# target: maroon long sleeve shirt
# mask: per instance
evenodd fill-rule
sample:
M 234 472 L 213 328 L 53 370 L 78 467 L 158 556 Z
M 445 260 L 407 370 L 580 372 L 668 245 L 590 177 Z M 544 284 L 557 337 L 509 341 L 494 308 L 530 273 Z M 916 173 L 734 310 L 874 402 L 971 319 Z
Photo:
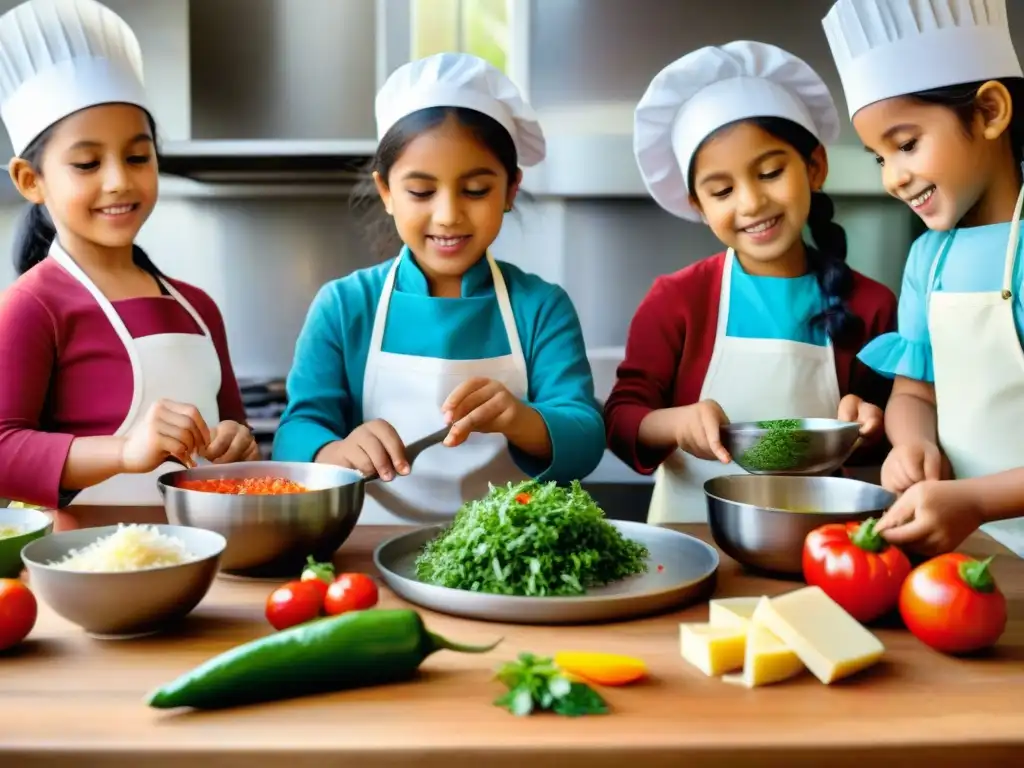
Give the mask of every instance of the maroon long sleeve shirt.
M 52 508 L 58 506 L 60 477 L 72 441 L 75 437 L 112 435 L 122 423 L 130 406 L 134 385 L 133 373 L 126 349 L 102 309 L 88 290 L 53 259 L 47 259 L 26 273 L 0 295 L 0 496 Z M 133 298 L 112 303 L 133 338 L 166 333 L 203 334 L 192 315 L 171 296 Z M 245 411 L 231 363 L 223 321 L 214 301 L 202 290 L 180 281 L 169 280 L 196 310 L 209 329 L 221 363 L 222 381 L 218 402 L 221 419 L 245 423 Z
M 610 450 L 639 473 L 649 475 L 670 455 L 671 449 L 656 451 L 638 443 L 639 425 L 651 411 L 697 403 L 715 344 L 725 253 L 719 253 L 676 272 L 657 278 L 636 312 L 629 329 L 624 358 L 617 371 L 617 381 L 605 405 L 606 436 Z M 897 300 L 891 289 L 855 271 L 853 288 L 846 305 L 863 320 L 863 338 L 833 350 L 841 396 L 851 393 L 884 408 L 891 390 L 891 381 L 881 377 L 855 358 L 858 351 L 871 339 L 896 328 Z M 877 444 L 858 452 L 858 463 L 878 461 L 888 447 Z M 757 382 L 751 382 L 751 397 L 756 397 Z

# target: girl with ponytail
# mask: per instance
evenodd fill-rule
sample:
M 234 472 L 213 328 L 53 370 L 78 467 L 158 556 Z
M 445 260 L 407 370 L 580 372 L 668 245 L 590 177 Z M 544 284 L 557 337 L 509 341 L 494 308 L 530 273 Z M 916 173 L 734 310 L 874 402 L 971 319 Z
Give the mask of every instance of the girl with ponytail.
M 0 382 L 0 497 L 56 510 L 56 529 L 121 522 L 164 521 L 157 481 L 159 474 L 194 464 L 196 455 L 221 464 L 257 455 L 231 365 L 222 320 L 214 302 L 198 288 L 164 276 L 134 240 L 156 203 L 158 180 L 155 125 L 146 104 L 139 47 L 132 30 L 116 15 L 94 0 L 31 0 L 0 16 L 0 69 L 7 74 L 0 84 L 3 120 L 15 152 L 8 169 L 16 188 L 30 204 L 14 241 L 14 262 L 20 277 L 0 296 L 0 356 L 5 366 Z
M 701 49 L 679 59 L 656 76 L 636 109 L 634 146 L 643 181 L 658 204 L 680 218 L 707 224 L 728 250 L 656 280 L 628 329 L 626 355 L 604 412 L 610 449 L 640 473 L 657 473 L 648 519 L 651 523 L 703 521 L 705 514 L 704 482 L 718 475 L 741 473 L 721 441 L 720 430 L 725 423 L 800 418 L 826 418 L 859 423 L 864 445 L 851 461 L 866 462 L 882 445 L 882 410 L 890 384 L 855 360 L 864 343 L 894 327 L 897 301 L 891 290 L 850 269 L 844 230 L 833 220 L 834 206 L 823 188 L 828 168 L 824 145 L 839 137 L 838 114 L 825 84 L 805 62 L 773 45 L 745 41 Z

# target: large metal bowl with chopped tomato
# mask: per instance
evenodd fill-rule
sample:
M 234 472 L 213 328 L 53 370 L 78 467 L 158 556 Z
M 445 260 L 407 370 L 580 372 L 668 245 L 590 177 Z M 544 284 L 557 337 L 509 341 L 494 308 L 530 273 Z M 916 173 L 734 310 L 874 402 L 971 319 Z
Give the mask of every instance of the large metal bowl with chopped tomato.
M 216 531 L 226 538 L 227 544 L 220 563 L 221 572 L 242 576 L 271 578 L 298 574 L 309 555 L 327 562 L 350 535 L 358 520 L 363 504 L 366 479 L 357 471 L 327 464 L 257 461 L 218 465 L 211 464 L 169 472 L 157 479 L 169 523 Z

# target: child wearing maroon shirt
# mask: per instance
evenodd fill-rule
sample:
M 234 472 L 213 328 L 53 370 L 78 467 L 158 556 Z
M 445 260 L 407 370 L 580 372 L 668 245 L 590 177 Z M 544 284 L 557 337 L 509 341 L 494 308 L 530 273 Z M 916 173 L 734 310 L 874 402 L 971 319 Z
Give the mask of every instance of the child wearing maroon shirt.
M 893 328 L 897 301 L 889 289 L 857 273 L 846 264 L 846 240 L 842 228 L 832 221 L 833 205 L 822 189 L 828 171 L 825 144 L 839 137 L 838 115 L 826 85 L 806 63 L 781 49 L 761 43 L 743 41 L 698 50 L 674 62 L 657 76 L 636 108 L 635 148 L 642 176 L 655 201 L 672 214 L 694 221 L 706 221 L 728 250 L 656 280 L 630 325 L 625 357 L 605 409 L 609 448 L 639 473 L 658 472 L 648 520 L 652 523 L 702 521 L 706 515 L 703 482 L 718 475 L 741 472 L 721 443 L 719 427 L 727 422 L 816 417 L 858 421 L 868 445 L 880 436 L 888 383 L 854 359 L 866 341 Z M 803 228 L 809 227 L 814 248 L 803 241 Z
M 229 357 L 222 319 L 213 301 L 199 289 L 164 276 L 133 241 L 157 202 L 156 133 L 143 91 L 141 54 L 133 31 L 113 12 L 93 0 L 55 4 L 42 0 L 30 0 L 0 17 L 0 60 L 7 75 L 0 83 L 3 118 L 16 154 L 8 169 L 18 191 L 32 204 L 15 245 L 15 263 L 21 277 L 0 296 L 0 355 L 5 367 L 0 382 L 0 496 L 35 505 L 62 509 L 56 520 L 58 528 L 140 520 L 140 513 L 162 522 L 156 479 L 162 472 L 193 464 L 195 455 L 220 463 L 258 456 Z

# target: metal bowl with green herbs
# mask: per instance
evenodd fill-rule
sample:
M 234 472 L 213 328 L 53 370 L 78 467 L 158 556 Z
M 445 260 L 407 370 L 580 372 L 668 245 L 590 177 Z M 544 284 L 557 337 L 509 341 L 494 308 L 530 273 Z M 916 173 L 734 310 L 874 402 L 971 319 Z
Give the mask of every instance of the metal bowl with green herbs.
M 722 426 L 720 433 L 722 443 L 737 465 L 750 474 L 826 475 L 841 467 L 859 445 L 860 424 L 832 419 L 814 418 L 810 419 L 780 419 L 765 421 L 735 423 Z
M 449 526 L 425 543 L 415 561 L 416 578 L 425 584 L 496 595 L 546 597 L 584 595 L 590 588 L 601 587 L 647 571 L 648 547 L 626 537 L 606 519 L 602 510 L 576 480 L 567 487 L 532 481 L 492 488 L 486 497 L 465 503 Z

